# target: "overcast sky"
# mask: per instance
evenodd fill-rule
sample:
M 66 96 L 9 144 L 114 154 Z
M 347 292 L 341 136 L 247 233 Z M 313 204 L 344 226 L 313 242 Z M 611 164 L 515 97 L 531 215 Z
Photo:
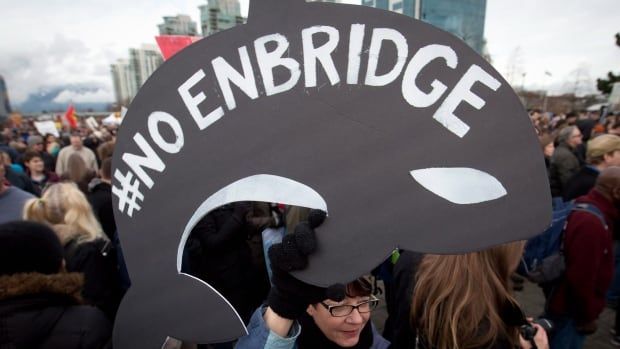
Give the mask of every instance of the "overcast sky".
M 137 47 L 142 43 L 154 43 L 157 27 L 164 15 L 188 14 L 199 23 L 198 7 L 207 0 L 108 0 L 104 2 L 92 0 L 30 0 L 24 1 L 0 0 L 2 19 L 0 23 L 0 74 L 5 77 L 11 100 L 14 104 L 22 103 L 31 94 L 46 88 L 71 85 L 97 87 L 90 92 L 79 95 L 68 89 L 55 98 L 59 102 L 113 101 L 113 92 L 109 66 L 120 58 L 128 58 L 128 47 Z M 594 80 L 605 75 L 609 70 L 620 71 L 620 48 L 615 46 L 614 34 L 620 31 L 620 1 L 614 0 L 488 0 L 486 16 L 485 35 L 494 67 L 515 87 L 549 88 L 552 93 L 571 92 L 577 88 L 580 92 L 595 91 Z M 243 12 L 247 13 L 248 0 L 240 0 Z

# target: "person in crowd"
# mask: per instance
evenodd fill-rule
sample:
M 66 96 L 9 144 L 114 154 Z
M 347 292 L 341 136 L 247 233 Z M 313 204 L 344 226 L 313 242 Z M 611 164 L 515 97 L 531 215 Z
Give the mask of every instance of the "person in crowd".
M 273 268 L 273 285 L 265 305 L 259 307 L 254 313 L 248 327 L 249 335 L 239 338 L 236 349 L 275 348 L 287 349 L 292 348 L 346 348 L 379 349 L 387 348 L 389 344 L 376 330 L 370 319 L 371 311 L 378 305 L 378 300 L 374 297 L 372 286 L 365 278 L 359 278 L 344 285 L 340 284 L 325 288 L 305 284 L 290 275 L 289 271 L 303 269 L 307 264 L 307 255 L 313 252 L 316 246 L 314 229 L 320 225 L 326 217 L 321 211 L 312 211 L 307 222 L 303 222 L 297 226 L 294 233 L 285 235 L 282 243 L 274 244 L 269 250 L 269 255 Z
M 5 152 L 0 151 L 0 164 L 4 164 L 3 165 L 8 167 L 14 172 L 21 175 L 26 173 L 22 165 L 18 163 L 13 163 L 9 154 Z M 21 154 L 19 156 L 21 159 Z
M 98 156 L 97 152 L 98 148 L 102 143 L 101 139 L 96 135 L 100 135 L 100 131 L 94 132 L 90 129 L 84 129 L 82 130 L 83 140 L 83 146 L 89 149 L 97 156 Z M 98 163 L 102 160 L 101 159 L 97 157 Z
M 590 140 L 592 136 L 594 129 L 598 123 L 600 116 L 599 112 L 587 112 L 585 116 L 576 121 L 576 125 L 580 130 L 583 136 L 583 141 L 586 142 Z
M 44 142 L 42 137 L 38 135 L 30 135 L 27 141 L 28 147 L 27 151 L 32 151 L 36 152 L 40 154 L 40 158 L 43 160 L 46 172 L 54 172 L 56 159 L 52 155 L 48 153 L 44 145 Z M 22 161 L 25 162 L 25 161 L 22 157 Z
M 0 131 L 0 151 L 6 153 L 10 156 L 11 162 L 15 162 L 18 161 L 19 155 L 17 151 L 12 147 L 9 144 L 10 139 L 8 139 L 4 133 Z
M 580 168 L 581 162 L 576 154 L 576 149 L 582 142 L 582 134 L 576 126 L 569 126 L 560 131 L 557 138 L 558 144 L 551 158 L 549 170 L 549 180 L 553 197 L 561 197 L 568 181 Z
M 416 273 L 421 262 L 424 257 L 424 254 L 406 250 L 399 250 L 397 254 L 392 254 L 390 261 L 393 265 L 391 280 L 391 291 L 384 281 L 386 306 L 388 314 L 384 327 L 383 333 L 383 337 L 391 343 L 390 349 L 404 349 L 415 348 L 416 338 L 417 338 L 416 331 L 411 322 L 411 305 Z
M 29 150 L 24 154 L 23 159 L 24 164 L 26 167 L 28 176 L 32 182 L 37 195 L 40 196 L 45 188 L 48 184 L 57 183 L 59 180 L 58 176 L 54 173 L 49 171 L 45 168 L 44 161 L 40 153 L 33 150 Z
M 69 273 L 65 270 L 63 258 L 63 248 L 58 238 L 51 229 L 38 223 L 21 221 L 0 224 L 0 347 L 4 348 L 77 349 L 99 349 L 110 346 L 112 330 L 110 322 L 100 310 L 91 306 L 81 305 L 82 301 L 80 294 L 83 284 L 83 276 L 78 273 Z
M 493 247 L 482 251 L 459 255 L 426 255 L 421 262 L 417 274 L 412 303 L 412 322 L 417 330 L 419 341 L 419 348 L 426 349 L 493 348 L 532 348 L 532 344 L 520 336 L 519 328 L 527 322 L 517 302 L 511 293 L 510 276 L 518 266 L 524 247 L 524 242 L 514 242 Z M 539 324 L 533 324 L 537 331 L 533 341 L 537 348 L 549 348 L 545 330 Z
M 3 166 L 5 170 L 5 178 L 11 186 L 13 186 L 34 195 L 38 195 L 32 182 L 25 172 L 19 172 L 14 170 L 14 168 L 9 165 L 4 164 L 0 161 L 0 166 Z M 0 151 L 0 158 L 7 157 L 6 153 Z
M 81 137 L 78 132 L 70 135 L 70 145 L 67 146 L 61 149 L 58 155 L 56 166 L 56 172 L 60 177 L 69 171 L 69 159 L 72 154 L 78 154 L 84 160 L 86 167 L 96 173 L 98 169 L 97 160 L 94 152 L 88 148 L 83 146 Z
M 84 289 L 82 294 L 85 300 L 103 310 L 109 318 L 113 319 L 123 294 L 120 282 L 116 252 L 113 245 L 103 232 L 101 226 L 95 217 L 85 195 L 72 183 L 57 183 L 52 185 L 45 190 L 41 199 L 32 199 L 27 202 L 24 208 L 24 219 L 47 224 L 51 226 L 58 235 L 64 248 L 67 270 L 84 273 L 85 281 Z
M 545 163 L 547 170 L 548 172 L 549 170 L 551 158 L 555 150 L 554 139 L 554 138 L 551 134 L 547 133 L 542 133 L 544 134 L 539 135 L 539 141 L 543 152 Z
M 246 324 L 249 320 L 252 312 L 264 298 L 267 290 L 257 302 L 252 292 L 256 292 L 257 288 L 254 279 L 254 270 L 251 251 L 247 241 L 253 230 L 248 221 L 252 206 L 249 202 L 240 202 L 219 207 L 209 213 L 199 221 L 193 229 L 188 240 L 189 245 L 193 244 L 188 252 L 189 258 L 189 265 L 184 267 L 192 274 L 207 282 L 225 296 L 236 309 Z
M 115 145 L 116 144 L 112 141 L 108 141 L 103 143 L 97 148 L 97 154 L 100 161 L 101 162 L 108 158 L 112 158 Z
M 620 118 L 618 119 L 614 123 L 610 123 L 610 125 L 608 128 L 608 134 L 612 134 L 620 136 Z
M 611 166 L 620 166 L 620 136 L 612 135 L 601 135 L 590 140 L 587 144 L 586 163 L 567 183 L 564 192 L 564 200 L 571 200 L 588 193 L 594 186 L 596 179 L 601 171 Z
M 34 197 L 33 195 L 13 186 L 9 186 L 5 176 L 6 172 L 6 167 L 0 164 L 0 224 L 16 220 L 20 220 L 22 217 L 22 211 L 26 201 Z
M 89 183 L 96 177 L 97 173 L 87 166 L 82 157 L 79 154 L 75 153 L 69 156 L 67 163 L 67 168 L 65 172 L 61 177 L 62 180 L 74 182 L 78 187 L 84 194 L 88 194 Z
M 106 158 L 102 163 L 99 173 L 99 178 L 94 178 L 89 184 L 89 192 L 87 196 L 95 215 L 102 226 L 103 230 L 110 240 L 114 241 L 116 232 L 116 225 L 113 214 L 112 190 L 111 179 L 111 158 Z
M 596 207 L 604 215 L 604 222 L 592 213 L 580 211 L 573 212 L 568 218 L 564 234 L 564 254 L 566 262 L 566 269 L 564 275 L 554 287 L 548 300 L 547 308 L 548 312 L 547 316 L 553 320 L 556 326 L 551 342 L 553 348 L 577 349 L 582 347 L 586 336 L 597 331 L 597 319 L 605 306 L 605 296 L 612 280 L 614 263 L 612 234 L 614 222 L 618 217 L 618 208 L 620 204 L 620 167 L 609 167 L 600 173 L 593 188 L 588 194 L 577 199 L 577 203 L 587 203 Z
M 56 159 L 59 153 L 61 148 L 55 136 L 51 134 L 46 134 L 45 137 L 45 151 Z

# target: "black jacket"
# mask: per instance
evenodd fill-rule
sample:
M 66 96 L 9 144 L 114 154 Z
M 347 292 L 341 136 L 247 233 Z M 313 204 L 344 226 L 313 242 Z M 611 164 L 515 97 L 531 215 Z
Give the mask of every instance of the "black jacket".
M 70 241 L 64 246 L 65 251 L 66 267 L 69 272 L 79 272 L 84 274 L 84 287 L 82 295 L 86 302 L 99 308 L 107 315 L 110 320 L 113 320 L 123 295 L 124 291 L 121 285 L 120 273 L 118 267 L 118 261 L 115 250 L 112 243 L 106 240 L 99 239 L 89 242 L 77 244 L 74 239 Z
M 105 233 L 110 240 L 114 240 L 114 235 L 116 231 L 116 226 L 113 214 L 112 189 L 111 185 L 95 178 L 89 185 L 88 199 L 95 215 L 98 219 Z
M 252 231 L 251 226 L 246 221 L 245 216 L 235 213 L 234 205 L 225 205 L 210 212 L 198 222 L 192 231 L 188 243 L 195 245 L 191 248 L 190 257 L 190 268 L 192 274 L 206 281 L 228 299 L 246 323 L 248 322 L 254 309 L 260 304 L 252 301 L 252 292 L 255 292 L 253 279 L 254 269 L 250 248 L 247 240 Z
M 79 305 L 78 297 L 82 283 L 81 275 L 74 273 L 62 273 L 50 275 L 34 273 L 0 276 L 0 348 L 21 349 L 54 349 L 58 348 L 69 349 L 98 349 L 110 346 L 112 326 L 100 310 L 91 306 Z
M 567 183 L 563 193 L 563 197 L 565 201 L 576 199 L 578 197 L 585 195 L 593 188 L 597 178 L 599 174 L 599 171 L 589 166 L 584 166 L 572 177 L 571 177 Z
M 5 166 L 5 176 L 11 185 L 21 189 L 27 192 L 37 196 L 39 195 L 36 190 L 34 185 L 29 177 L 22 173 L 15 172 L 10 166 Z

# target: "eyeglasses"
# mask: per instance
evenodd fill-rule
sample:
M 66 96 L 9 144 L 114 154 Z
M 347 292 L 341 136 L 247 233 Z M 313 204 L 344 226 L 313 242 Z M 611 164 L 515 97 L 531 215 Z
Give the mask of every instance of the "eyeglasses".
M 354 309 L 357 309 L 359 313 L 368 313 L 374 309 L 375 309 L 379 302 L 379 299 L 373 297 L 367 301 L 362 302 L 356 305 L 328 305 L 323 302 L 319 302 L 323 306 L 329 311 L 332 316 L 337 317 L 344 317 L 350 315 Z

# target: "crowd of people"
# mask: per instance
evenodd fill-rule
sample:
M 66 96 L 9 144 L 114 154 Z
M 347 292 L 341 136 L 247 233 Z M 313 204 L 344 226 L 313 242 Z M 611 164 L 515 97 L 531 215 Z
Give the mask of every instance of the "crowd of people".
M 555 202 L 572 200 L 596 206 L 604 220 L 584 211 L 570 213 L 563 235 L 562 251 L 565 257 L 565 269 L 559 279 L 540 285 L 547 305 L 539 314 L 524 314 L 513 293 L 524 279 L 516 274 L 526 242 L 513 242 L 462 255 L 427 255 L 396 249 L 386 261 L 368 274 L 326 288 L 305 284 L 289 273 L 307 267 L 308 256 L 314 252 L 325 216 L 324 212 L 274 203 L 241 202 L 225 205 L 208 213 L 194 226 L 184 249 L 182 271 L 205 280 L 229 300 L 247 326 L 249 334 L 234 342 L 209 345 L 215 348 L 436 348 L 582 348 L 586 336 L 597 331 L 597 319 L 605 307 L 618 304 L 620 293 L 620 225 L 615 224 L 620 206 L 620 116 L 595 113 L 571 113 L 555 116 L 533 109 L 529 117 L 538 135 L 549 177 L 549 190 Z M 0 134 L 0 347 L 21 348 L 111 348 L 111 330 L 120 301 L 131 284 L 123 260 L 121 243 L 113 215 L 111 175 L 116 129 L 112 127 L 65 129 L 60 136 L 42 135 L 26 120 L 21 126 L 3 125 Z M 382 292 L 387 305 L 388 317 L 380 334 L 371 318 Z M 614 332 L 620 336 L 620 314 Z M 609 338 L 620 347 L 620 337 Z

